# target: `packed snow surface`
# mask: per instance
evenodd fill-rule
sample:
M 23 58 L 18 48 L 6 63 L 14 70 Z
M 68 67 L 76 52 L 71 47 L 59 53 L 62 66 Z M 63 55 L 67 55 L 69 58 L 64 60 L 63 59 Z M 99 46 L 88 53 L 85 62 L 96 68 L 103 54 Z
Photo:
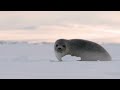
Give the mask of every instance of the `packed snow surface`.
M 80 59 L 79 58 L 70 56 L 69 55 L 64 57 L 62 62 L 58 62 L 57 58 L 55 57 L 54 50 L 54 45 L 51 43 L 17 43 L 13 42 L 15 43 L 0 43 L 0 78 L 3 79 L 120 79 L 120 44 L 108 44 L 102 45 L 110 54 L 112 57 L 113 58 L 112 61 L 76 61 Z

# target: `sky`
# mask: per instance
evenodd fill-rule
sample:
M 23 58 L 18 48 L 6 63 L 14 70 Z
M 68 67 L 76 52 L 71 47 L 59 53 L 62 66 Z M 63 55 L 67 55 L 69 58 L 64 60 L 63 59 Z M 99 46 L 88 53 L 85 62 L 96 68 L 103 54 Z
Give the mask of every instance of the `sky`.
M 57 40 L 58 39 L 64 38 L 65 39 L 83 39 L 92 40 L 97 42 L 112 43 L 120 43 L 120 11 L 0 11 L 0 40 L 6 40 L 29 41 L 44 41 L 53 42 Z

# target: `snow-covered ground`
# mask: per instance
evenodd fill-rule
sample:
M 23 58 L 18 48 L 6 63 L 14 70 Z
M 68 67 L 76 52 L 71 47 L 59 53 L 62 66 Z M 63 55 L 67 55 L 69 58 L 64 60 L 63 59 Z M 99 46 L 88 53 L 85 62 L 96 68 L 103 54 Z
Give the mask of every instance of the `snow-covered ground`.
M 64 57 L 63 60 L 65 61 L 61 62 L 56 62 L 58 61 L 55 56 L 54 53 L 54 51 L 53 44 L 38 44 L 16 43 L 1 43 L 0 46 L 0 78 L 3 79 L 110 79 L 120 79 L 120 45 L 108 44 L 110 45 L 103 45 L 108 51 L 111 55 L 113 59 L 112 61 L 88 61 L 90 62 L 85 61 L 79 62 L 81 61 L 75 61 L 79 59 L 78 58 L 69 56 Z

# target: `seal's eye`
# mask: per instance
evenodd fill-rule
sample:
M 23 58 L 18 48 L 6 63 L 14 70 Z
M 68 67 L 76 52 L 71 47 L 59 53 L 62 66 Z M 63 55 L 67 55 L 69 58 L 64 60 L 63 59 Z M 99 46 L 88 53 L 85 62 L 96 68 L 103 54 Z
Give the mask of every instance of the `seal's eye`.
M 67 46 L 63 45 L 64 48 Z
M 58 45 L 55 46 L 58 47 Z

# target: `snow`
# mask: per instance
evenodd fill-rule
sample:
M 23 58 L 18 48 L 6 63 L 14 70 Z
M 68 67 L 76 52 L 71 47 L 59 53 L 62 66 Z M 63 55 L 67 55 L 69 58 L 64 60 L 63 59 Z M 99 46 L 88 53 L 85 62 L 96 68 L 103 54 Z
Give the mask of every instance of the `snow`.
M 63 62 L 58 62 L 57 58 L 55 56 L 54 51 L 54 47 L 52 43 L 41 43 L 37 44 L 27 43 L 3 43 L 1 44 L 0 45 L 0 78 L 3 79 L 120 79 L 120 45 L 118 44 L 106 44 L 102 46 L 107 49 L 107 50 L 111 55 L 113 59 L 112 61 L 75 61 L 80 59 L 80 58 L 68 56 L 63 57 Z

